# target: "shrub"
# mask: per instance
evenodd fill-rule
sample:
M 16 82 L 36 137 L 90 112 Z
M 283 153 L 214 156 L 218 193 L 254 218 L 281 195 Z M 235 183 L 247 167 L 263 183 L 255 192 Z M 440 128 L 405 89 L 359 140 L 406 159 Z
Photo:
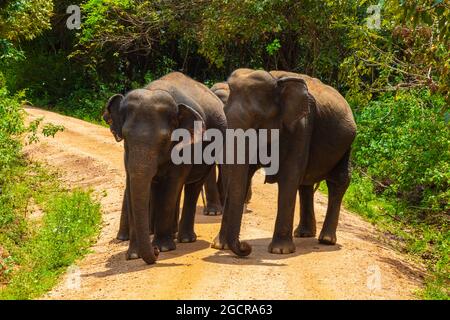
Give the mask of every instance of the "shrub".
M 450 136 L 447 106 L 442 96 L 430 94 L 428 90 L 421 91 L 401 92 L 395 94 L 388 93 L 371 102 L 356 115 L 358 126 L 358 132 L 353 151 L 353 159 L 355 168 L 363 171 L 376 180 L 375 186 L 376 192 L 406 200 L 410 206 L 425 213 L 449 212 L 450 206 Z
M 17 161 L 20 150 L 20 143 L 18 139 L 19 135 L 24 132 L 23 117 L 22 110 L 21 110 L 18 96 L 10 97 L 6 88 L 1 86 L 1 78 L 0 81 L 0 187 L 2 186 L 4 178 L 11 167 Z

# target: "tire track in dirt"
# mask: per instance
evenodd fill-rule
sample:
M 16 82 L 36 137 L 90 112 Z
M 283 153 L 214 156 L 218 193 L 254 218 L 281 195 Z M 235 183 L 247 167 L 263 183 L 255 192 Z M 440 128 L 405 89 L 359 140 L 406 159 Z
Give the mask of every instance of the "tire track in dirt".
M 81 277 L 81 288 L 74 288 L 67 285 L 69 275 L 63 276 L 59 284 L 44 299 L 413 299 L 415 290 L 419 289 L 422 283 L 423 268 L 414 264 L 379 240 L 384 236 L 356 215 L 342 209 L 338 233 L 338 246 L 319 245 L 316 238 L 296 239 L 297 251 L 289 255 L 274 255 L 267 252 L 274 224 L 276 209 L 276 185 L 263 184 L 263 175 L 257 174 L 254 180 L 254 192 L 250 208 L 254 211 L 244 216 L 241 238 L 249 241 L 254 249 L 249 257 L 239 258 L 227 251 L 220 251 L 210 248 L 210 243 L 220 228 L 220 217 L 207 217 L 202 215 L 202 203 L 198 204 L 196 219 L 197 242 L 190 244 L 177 244 L 177 250 L 161 254 L 156 265 L 148 266 L 141 260 L 125 261 L 127 242 L 118 242 L 115 238 L 118 227 L 124 186 L 123 147 L 115 142 L 108 129 L 79 120 L 27 106 L 28 120 L 45 117 L 45 122 L 64 125 L 65 131 L 57 134 L 55 138 L 41 138 L 40 142 L 26 147 L 25 151 L 29 158 L 47 163 L 60 171 L 61 177 L 70 187 L 86 187 L 94 189 L 102 204 L 103 216 L 103 227 L 97 243 L 92 247 L 92 252 L 76 264 Z M 318 227 L 320 231 L 326 209 L 326 197 L 316 193 L 315 205 Z M 296 212 L 296 224 L 299 218 Z

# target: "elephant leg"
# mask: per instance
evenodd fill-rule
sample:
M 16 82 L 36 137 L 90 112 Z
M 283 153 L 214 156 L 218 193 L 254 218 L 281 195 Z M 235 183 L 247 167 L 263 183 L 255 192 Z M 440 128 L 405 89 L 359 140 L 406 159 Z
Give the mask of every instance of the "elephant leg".
M 300 120 L 299 125 L 296 130 L 296 134 L 301 138 L 295 144 L 290 146 L 289 156 L 284 161 L 284 167 L 281 163 L 278 181 L 278 209 L 274 233 L 272 241 L 269 247 L 269 252 L 279 254 L 295 253 L 295 245 L 293 241 L 293 224 L 297 191 L 302 184 L 307 168 L 309 157 L 310 143 L 310 139 L 312 131 L 312 127 L 308 117 Z M 288 148 L 288 146 L 282 144 L 279 148 Z M 288 164 L 296 164 L 291 166 Z
M 174 227 L 174 223 L 176 216 L 178 200 L 178 196 L 181 191 L 183 185 L 180 178 L 175 179 L 167 179 L 158 183 L 157 193 L 158 197 L 154 202 L 155 206 L 154 215 L 154 226 L 155 232 L 153 242 L 154 245 L 158 247 L 161 252 L 175 250 L 176 246 L 173 235 Z
M 182 216 L 180 222 L 180 226 L 178 236 L 178 242 L 182 243 L 196 242 L 197 237 L 194 231 L 194 224 L 196 208 L 197 201 L 200 193 L 203 186 L 203 181 L 199 181 L 191 184 L 185 185 L 184 203 L 183 205 Z
M 222 170 L 221 165 L 217 165 L 218 172 L 217 183 L 218 191 L 220 199 L 220 202 L 223 208 L 225 201 L 225 193 L 223 185 L 222 172 Z
M 337 242 L 336 232 L 342 200 L 345 193 L 349 185 L 350 181 L 349 158 L 350 150 L 347 153 L 334 169 L 326 180 L 328 189 L 328 205 L 325 219 L 319 238 L 319 243 L 333 245 Z
M 221 250 L 228 250 L 229 248 L 226 241 L 226 235 L 227 229 L 228 219 L 229 218 L 224 215 L 222 218 L 221 228 L 218 235 L 215 238 L 211 246 L 213 248 Z M 250 165 L 249 167 L 248 174 L 247 185 L 250 185 L 250 187 L 247 187 L 247 190 L 251 189 L 251 182 L 252 179 L 254 175 L 258 168 L 256 165 Z M 221 176 L 219 174 L 219 181 L 222 182 L 221 180 Z M 224 196 L 223 194 L 224 198 L 223 202 L 225 202 L 225 194 Z M 245 203 L 244 205 L 244 213 L 245 211 Z
M 311 186 L 300 186 L 299 190 L 300 202 L 300 222 L 298 226 L 294 232 L 294 237 L 315 237 L 316 233 L 316 223 L 314 209 L 314 192 L 312 184 Z
M 251 183 L 252 183 L 251 179 L 249 179 L 248 184 L 247 193 L 245 201 L 246 204 L 250 203 L 252 196 L 252 188 Z
M 137 259 L 140 257 L 138 249 L 137 240 L 136 230 L 130 224 L 129 235 L 130 240 L 129 243 L 129 248 L 128 248 L 126 256 L 127 260 Z M 131 201 L 130 197 L 125 197 L 127 198 L 127 202 L 128 208 L 131 208 Z M 130 209 L 129 215 L 129 219 L 131 219 L 131 211 Z
M 173 238 L 175 239 L 177 238 L 177 234 L 179 230 L 180 211 L 180 206 L 181 194 L 182 192 L 180 191 L 179 195 L 178 193 L 177 201 L 174 218 L 173 225 Z
M 129 228 L 129 220 L 128 203 L 128 199 L 129 187 L 128 183 L 127 183 L 125 191 L 123 198 L 122 208 L 120 220 L 120 225 L 118 233 L 116 237 L 117 239 L 122 241 L 126 241 L 130 239 Z
M 285 179 L 278 183 L 279 187 L 278 196 L 278 209 L 274 233 L 272 241 L 270 244 L 268 249 L 270 253 L 281 254 L 287 254 L 295 252 L 295 246 L 292 234 L 296 197 L 298 186 L 298 181 L 293 181 L 296 179 Z
M 206 179 L 205 184 L 206 202 L 206 206 L 203 212 L 206 215 L 220 215 L 222 212 L 222 208 L 218 186 L 218 182 L 216 180 L 216 166 L 214 165 L 211 170 Z
M 248 204 L 249 204 L 252 197 L 252 189 L 251 185 L 252 181 L 251 178 L 249 178 L 248 183 L 247 191 L 245 200 L 244 205 L 244 214 L 252 212 L 252 210 L 248 208 Z

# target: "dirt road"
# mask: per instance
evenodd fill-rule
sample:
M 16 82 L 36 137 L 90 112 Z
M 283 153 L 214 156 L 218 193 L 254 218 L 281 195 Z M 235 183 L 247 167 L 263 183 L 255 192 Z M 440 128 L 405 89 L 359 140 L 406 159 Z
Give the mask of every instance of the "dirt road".
M 124 185 L 123 150 L 122 145 L 115 142 L 108 129 L 68 117 L 33 108 L 26 108 L 30 120 L 44 116 L 46 121 L 66 126 L 65 132 L 57 134 L 55 138 L 42 138 L 41 142 L 27 147 L 26 151 L 30 158 L 45 162 L 59 169 L 63 180 L 70 186 L 92 187 L 101 200 L 103 212 L 103 227 L 97 243 L 92 247 L 92 252 L 79 262 L 75 268 L 61 279 L 60 284 L 44 298 L 53 299 L 412 299 L 416 290 L 421 286 L 421 268 L 413 264 L 379 240 L 384 236 L 354 214 L 342 210 L 338 232 L 338 244 L 334 246 L 319 245 L 316 238 L 295 239 L 297 252 L 287 255 L 274 255 L 267 252 L 273 228 L 276 209 L 276 185 L 263 184 L 263 177 L 259 173 L 254 180 L 253 198 L 249 207 L 254 211 L 244 216 L 241 239 L 248 240 L 253 246 L 253 253 L 248 258 L 238 258 L 228 251 L 220 251 L 210 248 L 210 243 L 219 230 L 221 217 L 206 217 L 202 215 L 202 205 L 199 201 L 196 219 L 197 242 L 190 244 L 177 244 L 177 250 L 161 254 L 157 264 L 148 267 L 142 260 L 125 261 L 127 243 L 115 240 L 118 225 Z M 326 198 L 316 192 L 315 207 L 319 231 L 322 224 L 326 207 Z M 296 224 L 299 219 L 297 203 Z M 81 275 L 80 282 L 75 278 Z

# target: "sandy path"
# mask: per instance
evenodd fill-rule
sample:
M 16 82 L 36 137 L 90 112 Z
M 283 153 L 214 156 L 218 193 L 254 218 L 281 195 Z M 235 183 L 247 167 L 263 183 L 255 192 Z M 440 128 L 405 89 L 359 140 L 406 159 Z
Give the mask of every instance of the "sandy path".
M 125 261 L 126 242 L 118 242 L 115 238 L 118 226 L 124 184 L 123 153 L 122 145 L 115 143 L 108 129 L 72 118 L 33 108 L 26 108 L 30 120 L 45 116 L 45 121 L 64 125 L 66 129 L 54 138 L 42 138 L 40 143 L 25 148 L 30 158 L 45 162 L 59 169 L 63 179 L 71 186 L 92 187 L 100 197 L 103 211 L 103 228 L 97 243 L 89 254 L 77 264 L 79 271 L 65 276 L 57 287 L 44 298 L 53 299 L 414 299 L 414 291 L 420 288 L 422 282 L 421 269 L 378 240 L 384 236 L 354 214 L 342 210 L 338 234 L 338 246 L 319 245 L 316 239 L 295 239 L 297 252 L 287 255 L 274 255 L 267 252 L 273 228 L 276 209 L 276 185 L 263 185 L 263 176 L 257 173 L 254 183 L 254 193 L 250 207 L 254 212 L 245 215 L 241 237 L 248 240 L 253 246 L 253 253 L 248 258 L 238 258 L 228 251 L 220 251 L 210 248 L 210 243 L 220 228 L 220 217 L 206 217 L 201 214 L 202 208 L 199 201 L 196 219 L 197 243 L 177 245 L 177 250 L 161 254 L 156 265 L 148 266 L 141 260 Z M 326 197 L 316 193 L 315 207 L 319 231 L 322 224 L 326 207 Z M 81 276 L 80 287 L 67 284 L 78 272 Z M 296 212 L 296 224 L 299 218 Z

